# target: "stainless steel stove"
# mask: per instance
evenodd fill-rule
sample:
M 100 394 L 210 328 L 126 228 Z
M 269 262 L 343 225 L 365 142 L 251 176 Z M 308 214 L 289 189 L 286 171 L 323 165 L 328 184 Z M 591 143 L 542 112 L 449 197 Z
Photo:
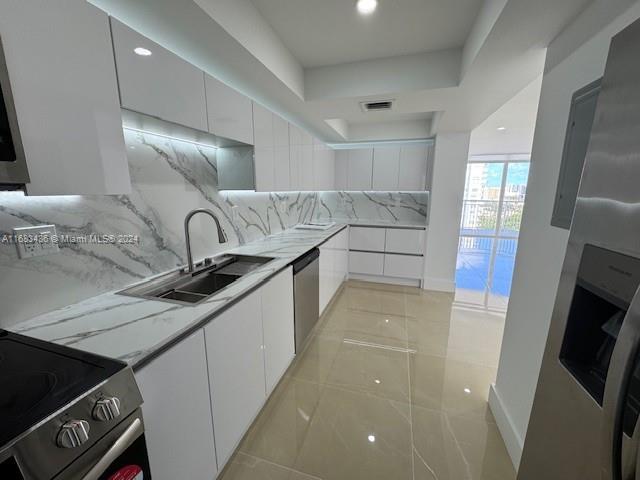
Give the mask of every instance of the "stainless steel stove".
M 0 480 L 65 480 L 70 479 L 99 480 L 147 480 L 151 478 L 144 435 L 144 427 L 140 407 L 142 399 L 131 369 L 124 363 L 0 330 Z

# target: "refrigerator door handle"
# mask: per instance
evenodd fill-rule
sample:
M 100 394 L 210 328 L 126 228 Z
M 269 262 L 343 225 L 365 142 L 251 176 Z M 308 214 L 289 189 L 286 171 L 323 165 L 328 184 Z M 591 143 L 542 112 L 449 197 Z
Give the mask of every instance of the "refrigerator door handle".
M 634 476 L 636 451 L 632 458 L 625 458 L 623 463 L 623 424 L 627 393 L 640 345 L 640 287 L 634 295 L 620 330 L 611 358 L 608 370 L 603 402 L 602 447 L 602 465 L 601 480 L 632 480 Z

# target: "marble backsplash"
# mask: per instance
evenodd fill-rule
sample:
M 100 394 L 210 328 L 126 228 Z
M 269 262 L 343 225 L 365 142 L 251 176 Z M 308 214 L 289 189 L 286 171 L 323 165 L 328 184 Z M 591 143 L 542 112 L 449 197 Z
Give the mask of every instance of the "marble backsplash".
M 429 192 L 344 192 L 319 192 L 318 201 L 314 214 L 316 218 L 328 219 L 345 222 L 356 221 L 377 223 L 423 225 L 427 225 Z
M 17 192 L 0 192 L 0 234 L 10 234 L 13 227 L 54 224 L 59 235 L 135 235 L 139 241 L 131 244 L 62 243 L 58 254 L 19 260 L 15 245 L 0 242 L 0 303 L 3 307 L 0 316 L 0 327 L 5 327 L 34 316 L 109 291 L 119 289 L 153 275 L 170 270 L 186 263 L 183 224 L 185 213 L 195 208 L 209 208 L 216 212 L 229 239 L 228 243 L 219 246 L 213 223 L 205 214 L 193 218 L 191 229 L 194 258 L 213 255 L 234 246 L 245 244 L 313 219 L 356 219 L 418 224 L 426 224 L 428 193 L 336 192 L 287 192 L 283 193 L 219 192 L 217 188 L 216 149 L 127 130 L 125 134 L 133 189 L 130 195 L 93 196 L 26 197 Z

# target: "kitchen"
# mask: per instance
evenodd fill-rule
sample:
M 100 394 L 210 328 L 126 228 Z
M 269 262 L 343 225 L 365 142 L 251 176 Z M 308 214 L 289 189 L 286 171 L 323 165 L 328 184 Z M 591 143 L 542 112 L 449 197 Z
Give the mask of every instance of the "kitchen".
M 516 478 L 519 460 L 509 436 L 508 416 L 496 402 L 502 368 L 500 342 L 509 350 L 509 319 L 485 312 L 481 323 L 469 322 L 474 315 L 453 302 L 462 192 L 473 129 L 543 72 L 545 48 L 537 49 L 526 75 L 509 77 L 503 94 L 469 102 L 472 88 L 459 80 L 461 52 L 445 49 L 418 54 L 367 44 L 358 68 L 334 48 L 319 48 L 314 29 L 304 39 L 285 15 L 345 15 L 368 39 L 367 20 L 401 13 L 409 33 L 421 28 L 409 3 L 393 10 L 387 1 L 362 0 L 338 7 L 255 1 L 198 0 L 128 2 L 124 0 L 0 0 L 0 186 L 0 252 L 2 316 L 0 323 L 1 406 L 0 477 L 15 480 L 39 479 L 452 478 Z M 464 0 L 465 18 L 447 37 L 452 44 L 471 38 L 491 2 Z M 552 23 L 540 13 L 538 31 L 530 33 L 532 44 L 562 30 L 587 7 L 572 0 Z M 497 59 L 487 54 L 495 40 L 488 31 L 467 74 L 473 79 Z M 276 56 L 274 48 L 295 49 L 290 39 L 299 40 L 303 68 L 289 68 L 296 56 Z M 418 111 L 406 105 L 418 89 L 432 102 Z M 517 21 L 506 10 L 495 19 L 495 32 Z M 529 460 L 518 478 L 534 478 L 541 473 Z M 391 53 L 398 72 L 423 72 L 413 77 L 389 74 Z M 356 71 L 368 71 L 371 83 L 354 81 Z M 429 43 L 447 36 L 435 26 Z M 455 7 L 449 7 L 442 18 L 455 19 Z

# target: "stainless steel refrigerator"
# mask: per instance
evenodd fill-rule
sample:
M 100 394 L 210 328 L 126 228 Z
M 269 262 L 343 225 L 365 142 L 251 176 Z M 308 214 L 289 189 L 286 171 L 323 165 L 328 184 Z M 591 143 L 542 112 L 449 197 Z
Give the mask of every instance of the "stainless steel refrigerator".
M 538 384 L 518 476 L 518 480 L 615 480 L 640 478 L 637 438 L 640 434 L 636 426 L 640 409 L 640 372 L 638 358 L 640 339 L 640 181 L 640 20 L 618 34 L 612 41 L 586 158 Z

